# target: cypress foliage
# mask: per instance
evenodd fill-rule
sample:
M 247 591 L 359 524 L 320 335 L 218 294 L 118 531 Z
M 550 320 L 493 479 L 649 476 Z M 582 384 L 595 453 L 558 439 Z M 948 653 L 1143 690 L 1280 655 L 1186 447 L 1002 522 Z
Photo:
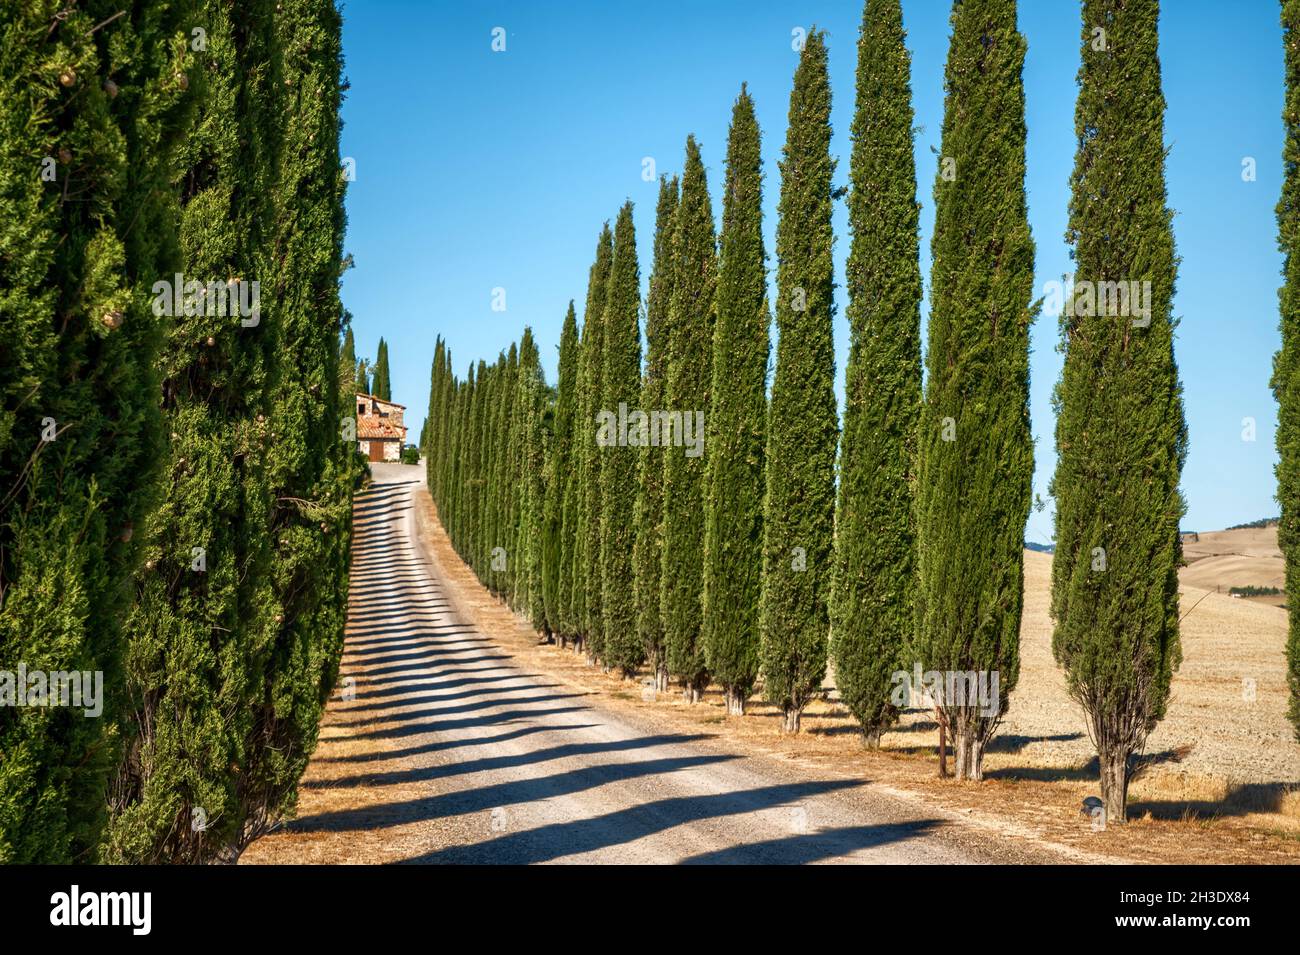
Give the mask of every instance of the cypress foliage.
M 688 139 L 673 246 L 673 288 L 667 337 L 665 410 L 695 424 L 701 414 L 707 422 L 717 271 L 715 231 L 705 172 L 696 141 L 692 135 Z M 703 504 L 704 459 L 686 447 L 670 446 L 664 450 L 664 516 L 661 606 L 669 672 L 682 681 L 687 700 L 695 702 L 709 682 L 700 641 L 703 546 L 699 527 Z
M 1056 551 L 1053 563 L 1053 653 L 1066 670 L 1068 691 L 1083 708 L 1099 758 L 1102 794 L 1109 821 L 1124 822 L 1132 759 L 1166 710 L 1172 674 L 1180 663 L 1178 575 L 1181 553 L 1179 525 L 1184 509 L 1178 485 L 1188 443 L 1173 343 L 1172 301 L 1176 272 L 1172 214 L 1166 205 L 1162 93 L 1158 56 L 1158 0 L 1085 0 L 1082 9 L 1082 59 L 1076 115 L 1077 150 L 1067 237 L 1074 247 L 1076 293 L 1107 288 L 1103 283 L 1149 283 L 1149 291 L 1104 305 L 1075 293 L 1059 319 L 1066 362 L 1057 390 Z M 1106 32 L 1100 44 L 1092 32 L 1099 24 Z
M 268 262 L 277 292 L 266 317 L 277 326 L 276 378 L 270 407 L 269 474 L 273 497 L 270 534 L 275 543 L 272 583 L 277 608 L 268 644 L 254 648 L 261 684 L 249 703 L 253 724 L 244 744 L 250 758 L 238 787 L 245 823 L 236 844 L 240 849 L 293 811 L 297 800 L 297 784 L 315 747 L 321 715 L 337 676 L 343 645 L 348 595 L 355 446 L 343 431 L 343 418 L 354 413 L 352 397 L 341 407 L 338 392 L 338 343 L 343 311 L 339 295 L 345 221 L 343 202 L 345 184 L 339 151 L 342 52 L 341 19 L 333 0 L 278 0 L 275 17 L 275 42 L 280 58 L 287 107 L 279 116 L 282 138 L 274 198 L 279 230 L 272 247 L 283 259 Z
M 518 557 L 514 607 L 527 614 L 534 628 L 550 636 L 545 614 L 541 575 L 541 564 L 546 486 L 545 482 L 546 420 L 547 390 L 538 350 L 530 328 L 526 327 L 520 341 L 515 404 L 515 427 L 511 430 L 514 449 L 517 523 L 514 550 Z
M 140 0 L 122 4 L 7 3 L 0 32 L 0 379 L 0 670 L 103 671 L 102 714 L 96 718 L 70 707 L 0 707 L 0 863 L 94 862 L 105 818 L 104 790 L 118 752 L 113 724 L 120 717 L 132 576 L 142 559 L 149 511 L 155 499 L 161 443 L 155 370 L 161 323 L 150 310 L 150 285 L 179 265 L 174 179 L 177 142 L 189 129 L 191 64 L 182 38 L 193 12 L 190 2 Z
M 441 335 L 436 337 L 434 354 L 430 376 L 430 391 L 425 420 L 422 428 L 420 445 L 421 451 L 429 460 L 426 480 L 432 492 L 434 486 L 433 475 L 434 467 L 431 461 L 440 415 L 440 405 L 442 398 L 442 378 L 444 373 L 445 349 Z
M 630 678 L 645 657 L 638 632 L 633 584 L 634 517 L 638 457 L 616 434 L 626 409 L 636 409 L 640 391 L 639 275 L 631 201 L 625 203 L 616 220 L 613 251 L 604 318 L 600 416 L 604 421 L 597 433 L 601 488 L 601 545 L 603 656 L 606 665 L 619 669 Z
M 781 169 L 782 180 L 777 231 L 778 343 L 769 417 L 764 524 L 763 588 L 761 598 L 761 670 L 768 699 L 782 707 L 787 731 L 797 732 L 803 707 L 819 692 L 825 672 L 834 511 L 834 475 L 837 434 L 833 349 L 832 180 L 835 163 L 830 157 L 830 94 L 824 33 L 809 32 L 795 75 Z
M 199 104 L 198 123 L 180 151 L 187 173 L 182 191 L 181 234 L 184 282 L 257 281 L 268 291 L 256 325 L 218 309 L 183 309 L 168 320 L 169 335 L 161 356 L 162 405 L 170 435 L 165 494 L 129 625 L 127 748 L 109 799 L 113 817 L 104 848 L 109 860 L 124 862 L 199 862 L 238 854 L 249 818 L 242 787 L 254 757 L 248 746 L 256 725 L 255 702 L 266 688 L 264 668 L 281 609 L 274 586 L 272 446 L 284 437 L 270 416 L 282 322 L 272 320 L 272 290 L 276 288 L 272 251 L 277 200 L 268 187 L 277 177 L 283 107 L 272 2 L 253 2 L 240 10 L 238 27 L 228 6 L 212 0 L 200 10 L 207 32 L 206 60 L 218 68 L 201 70 L 192 91 Z
M 562 646 L 574 630 L 567 603 L 572 587 L 572 556 L 571 491 L 573 487 L 575 406 L 577 398 L 578 332 L 575 309 L 571 299 L 563 324 L 559 349 L 557 393 L 553 425 L 553 436 L 546 462 L 546 502 L 542 567 L 544 600 L 547 625 Z
M 391 401 L 391 385 L 387 342 L 381 337 L 378 344 L 371 386 L 375 391 L 371 392 L 378 398 L 385 401 Z
M 899 0 L 867 0 L 858 47 L 857 86 L 848 204 L 852 239 L 847 268 L 850 341 L 839 471 L 831 648 L 838 691 L 873 747 L 898 714 L 891 700 L 893 672 L 910 669 L 903 657 L 912 629 L 916 540 L 912 493 L 916 434 L 921 398 L 920 300 L 921 286 L 909 63 Z
M 923 669 L 953 675 L 974 672 L 998 677 L 998 699 L 980 701 L 973 686 L 940 693 L 941 717 L 951 726 L 959 778 L 981 779 L 984 746 L 993 734 L 1018 676 L 1018 640 L 1023 598 L 1023 533 L 1029 510 L 1033 461 L 1028 409 L 1028 335 L 1036 307 L 1031 309 L 1034 247 L 1027 220 L 1024 186 L 1024 98 L 1021 74 L 1026 44 L 1017 30 L 1015 0 L 962 0 L 954 6 L 952 38 L 945 73 L 946 96 L 940 168 L 935 181 L 936 223 L 932 243 L 933 262 L 926 391 L 919 428 L 916 652 Z
M 1279 459 L 1276 469 L 1281 516 L 1278 533 L 1279 545 L 1286 559 L 1286 593 L 1300 595 L 1300 253 L 1300 141 L 1300 0 L 1283 0 L 1281 13 L 1284 32 L 1286 92 L 1284 106 L 1284 176 L 1282 192 L 1277 209 L 1280 248 L 1284 257 L 1284 283 L 1279 292 L 1282 346 L 1275 359 L 1272 386 L 1279 407 L 1276 437 Z M 1288 714 L 1300 742 L 1300 599 L 1288 601 L 1289 626 L 1286 653 L 1290 701 Z
M 362 359 L 357 362 L 356 369 L 356 375 L 355 386 L 357 394 L 372 394 L 369 375 L 367 369 L 367 365 L 366 360 Z
M 728 146 L 723 224 L 717 296 L 717 323 L 714 331 L 705 507 L 702 643 L 707 667 L 723 688 L 729 714 L 743 714 L 745 701 L 752 691 L 759 667 L 759 601 L 762 571 L 764 460 L 766 437 L 766 392 L 770 321 L 766 296 L 766 256 L 762 234 L 762 181 L 760 135 L 752 100 L 743 86 L 734 106 Z
M 663 499 L 664 451 L 648 445 L 640 449 L 639 477 L 635 516 L 636 537 L 634 548 L 634 591 L 638 628 L 643 650 L 654 675 L 656 690 L 668 690 L 668 674 L 661 604 L 661 571 L 663 559 Z M 679 179 L 661 177 L 656 216 L 653 269 L 646 309 L 645 333 L 647 354 L 639 408 L 646 413 L 664 409 L 668 314 L 673 292 L 673 252 L 676 212 L 679 199 Z
M 354 382 L 354 376 L 357 365 L 354 334 L 350 323 L 351 315 L 345 312 L 345 327 L 343 340 L 340 350 L 338 361 L 341 376 L 340 385 L 343 397 L 350 402 L 353 396 L 350 391 Z
M 580 413 L 575 428 L 575 447 L 578 458 L 578 518 L 576 524 L 573 612 L 579 628 L 578 636 L 590 659 L 599 659 L 603 635 L 600 598 L 602 583 L 600 572 L 600 469 L 603 457 L 596 446 L 595 417 L 599 406 L 603 357 L 603 315 L 613 250 L 613 237 L 607 222 L 599 237 L 595 261 L 590 272 L 580 351 Z

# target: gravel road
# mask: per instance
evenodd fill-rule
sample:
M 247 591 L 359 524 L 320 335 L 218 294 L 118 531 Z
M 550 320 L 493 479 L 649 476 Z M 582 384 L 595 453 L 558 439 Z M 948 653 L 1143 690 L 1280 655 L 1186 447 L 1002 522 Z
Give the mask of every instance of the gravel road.
M 850 862 L 917 864 L 1058 861 L 1049 848 L 1026 845 L 936 814 L 915 802 L 875 790 L 867 779 L 822 774 L 766 754 L 747 753 L 722 737 L 672 728 L 522 666 L 503 648 L 466 623 L 417 530 L 415 499 L 423 468 L 378 463 L 371 487 L 356 499 L 352 600 L 341 684 L 322 721 L 321 741 L 302 785 L 298 819 L 249 847 L 240 862 L 593 863 L 783 863 Z

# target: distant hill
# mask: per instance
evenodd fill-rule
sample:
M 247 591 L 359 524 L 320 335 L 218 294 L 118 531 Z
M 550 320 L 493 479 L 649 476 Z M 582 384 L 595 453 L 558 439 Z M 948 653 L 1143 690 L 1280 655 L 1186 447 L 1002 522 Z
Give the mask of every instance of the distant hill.
M 1234 589 L 1250 595 L 1249 599 L 1279 605 L 1285 602 L 1285 595 L 1280 592 L 1284 585 L 1284 562 L 1277 543 L 1277 525 L 1274 517 L 1219 531 L 1183 534 L 1183 548 L 1186 565 L 1180 571 L 1180 580 L 1184 585 L 1227 594 Z
M 1055 544 L 1045 544 L 1026 541 L 1025 544 L 1026 549 L 1034 552 L 1051 554 L 1055 552 Z
M 1231 526 L 1225 529 L 1231 531 L 1235 530 L 1256 529 L 1278 526 L 1281 517 L 1271 517 L 1269 518 L 1263 518 L 1253 522 Z

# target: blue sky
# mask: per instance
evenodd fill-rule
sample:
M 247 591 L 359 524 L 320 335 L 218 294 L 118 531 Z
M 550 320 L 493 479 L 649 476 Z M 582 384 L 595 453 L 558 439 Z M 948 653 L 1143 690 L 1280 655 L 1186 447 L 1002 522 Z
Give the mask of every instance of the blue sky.
M 634 202 L 643 287 L 648 280 L 657 184 L 642 180 L 643 159 L 653 157 L 657 173 L 679 172 L 687 133 L 695 133 L 707 164 L 716 217 L 730 109 L 742 82 L 748 82 L 763 133 L 766 241 L 773 250 L 780 156 L 793 71 L 792 29 L 816 25 L 828 32 L 838 184 L 847 183 L 859 3 L 662 0 L 654 4 L 591 2 L 446 3 L 423 0 L 352 0 L 344 6 L 347 95 L 341 151 L 357 163 L 349 192 L 347 249 L 356 259 L 342 286 L 345 305 L 353 314 L 359 354 L 372 358 L 380 335 L 389 342 L 394 399 L 409 405 L 407 420 L 417 434 L 424 416 L 435 335 L 446 337 L 461 376 L 471 361 L 491 360 L 530 324 L 539 341 L 548 380 L 554 383 L 559 332 L 569 298 L 581 307 L 597 234 L 626 198 Z M 1181 261 L 1175 311 L 1180 320 L 1177 345 L 1191 445 L 1183 480 L 1187 529 L 1213 529 L 1274 514 L 1275 406 L 1267 383 L 1278 342 L 1276 291 L 1281 279 L 1274 214 L 1281 178 L 1282 45 L 1274 0 L 1167 0 L 1160 19 L 1169 196 Z M 1080 32 L 1079 5 L 1069 0 L 1021 0 L 1020 27 L 1027 38 L 1028 199 L 1037 253 L 1037 288 L 1070 270 L 1063 238 L 1074 149 L 1073 118 Z M 949 4 L 943 0 L 904 0 L 904 15 L 912 61 L 923 271 L 928 287 L 933 183 L 942 115 Z M 1034 490 L 1045 497 L 1054 462 L 1051 392 L 1061 370 L 1056 319 L 1044 314 L 1033 331 L 1032 412 L 1037 464 Z M 837 377 L 841 386 L 848 345 L 843 270 L 849 239 L 844 203 L 837 203 Z M 1048 542 L 1053 530 L 1050 510 L 1030 515 L 1027 539 Z M 506 29 L 506 51 L 491 51 L 495 27 Z M 493 288 L 506 289 L 506 311 L 492 310 Z M 1255 181 L 1242 181 L 1244 158 L 1255 160 Z M 1242 440 L 1245 417 L 1256 422 L 1255 441 Z

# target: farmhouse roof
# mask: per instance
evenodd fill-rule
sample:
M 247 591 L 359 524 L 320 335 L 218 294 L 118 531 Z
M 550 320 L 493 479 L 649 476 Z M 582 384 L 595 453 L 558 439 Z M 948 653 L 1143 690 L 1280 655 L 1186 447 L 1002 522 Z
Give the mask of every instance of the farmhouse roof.
M 384 404 L 405 409 L 405 405 L 393 401 L 380 398 L 375 395 L 363 393 L 357 393 L 357 397 L 362 398 L 369 398 Z
M 382 440 L 393 439 L 404 440 L 407 432 L 407 427 L 394 425 L 387 420 L 377 415 L 366 414 L 357 416 L 357 437 L 361 440 Z

